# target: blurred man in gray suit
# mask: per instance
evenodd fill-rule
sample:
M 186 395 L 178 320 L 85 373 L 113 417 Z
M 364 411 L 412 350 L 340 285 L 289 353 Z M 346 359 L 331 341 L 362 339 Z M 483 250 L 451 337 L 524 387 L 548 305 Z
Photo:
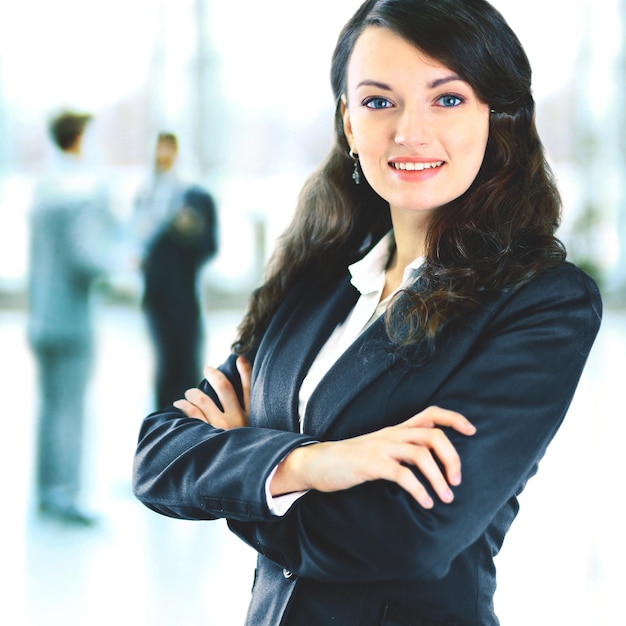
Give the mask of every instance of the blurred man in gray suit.
M 81 509 L 80 498 L 85 395 L 89 381 L 93 347 L 93 334 L 90 303 L 94 282 L 108 270 L 114 223 L 109 212 L 106 190 L 81 159 L 82 139 L 91 116 L 65 110 L 50 121 L 49 131 L 56 150 L 54 167 L 36 186 L 30 218 L 29 315 L 28 338 L 37 362 L 40 409 L 37 426 L 36 471 L 36 492 L 38 512 L 43 517 L 74 525 L 90 525 L 95 521 Z

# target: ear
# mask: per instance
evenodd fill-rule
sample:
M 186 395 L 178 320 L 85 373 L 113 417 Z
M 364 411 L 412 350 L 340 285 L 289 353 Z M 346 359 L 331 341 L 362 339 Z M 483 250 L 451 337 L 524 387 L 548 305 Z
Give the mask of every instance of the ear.
M 354 141 L 354 135 L 352 129 L 348 105 L 347 104 L 347 99 L 344 93 L 341 97 L 341 113 L 343 121 L 343 127 L 345 136 L 349 146 L 353 151 L 358 152 L 355 148 Z

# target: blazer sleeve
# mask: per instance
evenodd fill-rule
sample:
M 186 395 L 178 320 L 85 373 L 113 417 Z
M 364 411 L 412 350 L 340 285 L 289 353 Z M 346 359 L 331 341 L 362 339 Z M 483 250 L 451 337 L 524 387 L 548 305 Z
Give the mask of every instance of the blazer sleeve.
M 262 554 L 303 577 L 331 581 L 426 579 L 441 578 L 447 573 L 453 560 L 485 533 L 500 535 L 492 539 L 497 551 L 510 521 L 494 523 L 533 473 L 567 411 L 600 324 L 601 302 L 595 283 L 571 265 L 568 270 L 545 274 L 507 298 L 480 332 L 463 360 L 431 394 L 426 405 L 413 407 L 416 412 L 432 404 L 461 412 L 477 426 L 477 434 L 468 438 L 451 431 L 447 433 L 461 456 L 463 477 L 452 504 L 436 503 L 433 509 L 424 510 L 401 487 L 386 481 L 373 481 L 345 491 L 327 494 L 313 491 L 301 498 L 284 518 L 251 523 L 231 521 L 230 528 Z M 423 382 L 424 371 L 416 367 L 399 382 L 394 393 Z M 465 321 L 465 335 L 471 334 L 472 321 Z M 435 358 L 446 358 L 445 352 Z
M 204 519 L 261 520 L 271 517 L 265 494 L 265 481 L 275 466 L 294 448 L 313 440 L 310 436 L 273 429 L 247 427 L 225 431 L 184 415 L 181 411 L 172 406 L 165 410 L 154 413 L 145 418 L 141 426 L 133 467 L 133 489 L 135 496 L 149 508 L 164 515 L 184 519 Z M 219 369 L 227 376 L 241 397 L 241 384 L 235 365 L 236 355 L 232 355 Z M 220 405 L 213 391 L 204 380 L 200 387 Z

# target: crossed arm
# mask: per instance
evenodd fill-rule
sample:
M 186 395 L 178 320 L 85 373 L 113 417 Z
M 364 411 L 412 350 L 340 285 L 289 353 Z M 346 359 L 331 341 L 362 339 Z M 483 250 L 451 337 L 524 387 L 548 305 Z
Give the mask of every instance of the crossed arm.
M 459 455 L 441 427 L 449 427 L 464 435 L 472 436 L 476 428 L 460 413 L 432 406 L 396 426 L 387 427 L 371 433 L 344 440 L 314 443 L 294 449 L 279 463 L 270 483 L 271 496 L 309 490 L 324 492 L 336 492 L 368 482 L 383 479 L 396 483 L 410 494 L 423 508 L 431 508 L 434 504 L 424 484 L 409 467 L 418 468 L 443 503 L 450 503 L 454 498 L 451 487 L 461 484 L 461 465 Z M 247 426 L 250 402 L 251 366 L 245 358 L 239 357 L 236 363 L 242 384 L 244 402 L 242 406 L 228 378 L 220 371 L 211 367 L 205 368 L 205 377 L 216 393 L 222 406 L 222 411 L 211 398 L 199 389 L 189 389 L 183 399 L 173 404 L 188 416 L 225 430 Z

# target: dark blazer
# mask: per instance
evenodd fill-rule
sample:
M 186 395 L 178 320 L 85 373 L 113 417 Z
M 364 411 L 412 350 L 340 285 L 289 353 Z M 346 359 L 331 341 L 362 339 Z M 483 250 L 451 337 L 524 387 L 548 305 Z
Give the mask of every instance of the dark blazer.
M 600 323 L 601 301 L 595 282 L 568 262 L 519 289 L 488 297 L 481 309 L 447 326 L 435 352 L 428 360 L 394 350 L 379 319 L 341 357 L 312 394 L 304 421 L 305 435 L 298 432 L 297 391 L 310 363 L 337 323 L 344 319 L 358 297 L 347 276 L 331 288 L 302 283 L 290 294 L 268 328 L 254 360 L 250 427 L 223 431 L 170 410 L 148 416 L 142 426 L 135 460 L 134 489 L 138 498 L 155 511 L 175 517 L 201 519 L 227 518 L 230 528 L 260 554 L 247 622 L 250 626 L 305 625 L 460 625 L 491 626 L 499 623 L 493 611 L 495 575 L 493 560 L 518 509 L 517 498 L 565 416 Z M 463 477 L 452 504 L 437 503 L 427 511 L 395 484 L 380 480 L 336 493 L 307 492 L 283 518 L 269 514 L 263 486 L 272 468 L 293 448 L 309 441 L 344 439 L 402 421 L 433 404 L 461 412 L 478 427 L 473 437 L 447 432 L 461 457 Z M 221 368 L 236 383 L 233 356 Z

